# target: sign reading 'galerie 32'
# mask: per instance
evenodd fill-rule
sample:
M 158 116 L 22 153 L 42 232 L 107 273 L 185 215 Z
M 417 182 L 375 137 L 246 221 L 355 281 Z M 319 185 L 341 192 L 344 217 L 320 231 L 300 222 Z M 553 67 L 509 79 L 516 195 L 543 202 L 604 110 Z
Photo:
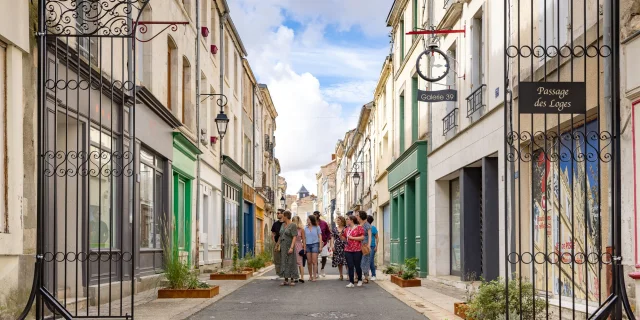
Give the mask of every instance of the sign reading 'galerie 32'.
M 586 86 L 584 82 L 520 82 L 519 89 L 519 113 L 552 114 L 582 114 L 586 113 Z

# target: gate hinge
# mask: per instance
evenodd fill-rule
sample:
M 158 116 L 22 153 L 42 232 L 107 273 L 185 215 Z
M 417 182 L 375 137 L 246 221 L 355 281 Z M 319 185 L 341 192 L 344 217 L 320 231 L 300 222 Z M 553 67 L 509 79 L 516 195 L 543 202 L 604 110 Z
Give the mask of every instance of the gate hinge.
M 37 260 L 42 260 L 44 256 L 41 254 L 37 254 L 36 257 Z
M 612 256 L 612 260 L 617 261 L 622 261 L 622 257 L 620 256 Z
M 35 36 L 43 36 L 47 34 L 44 32 L 35 32 Z

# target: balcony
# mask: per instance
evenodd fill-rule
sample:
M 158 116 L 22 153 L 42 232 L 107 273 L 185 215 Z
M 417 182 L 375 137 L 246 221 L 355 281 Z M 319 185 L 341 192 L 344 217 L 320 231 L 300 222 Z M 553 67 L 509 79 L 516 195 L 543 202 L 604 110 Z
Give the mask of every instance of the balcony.
M 457 127 L 457 116 L 458 108 L 455 108 L 443 118 L 443 136 L 445 135 L 456 127 Z
M 481 109 L 485 107 L 483 93 L 487 85 L 483 84 L 474 91 L 466 98 L 467 102 L 467 118 L 471 117 L 474 113 Z

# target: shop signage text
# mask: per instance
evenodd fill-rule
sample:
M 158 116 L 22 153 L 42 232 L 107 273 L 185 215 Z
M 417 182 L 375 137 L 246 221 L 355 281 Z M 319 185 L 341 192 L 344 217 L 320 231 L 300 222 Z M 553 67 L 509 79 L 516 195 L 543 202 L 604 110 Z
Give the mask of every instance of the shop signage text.
M 418 90 L 418 101 L 427 102 L 434 102 L 453 101 L 457 101 L 457 90 L 448 90 L 428 91 Z
M 586 114 L 586 86 L 584 82 L 520 82 L 519 87 L 519 113 L 554 114 Z

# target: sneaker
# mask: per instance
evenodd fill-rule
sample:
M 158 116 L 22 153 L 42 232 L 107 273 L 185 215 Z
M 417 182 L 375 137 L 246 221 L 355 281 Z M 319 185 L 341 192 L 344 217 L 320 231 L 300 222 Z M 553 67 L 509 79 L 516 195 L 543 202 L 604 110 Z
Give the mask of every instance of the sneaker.
M 363 283 L 362 281 L 358 281 L 358 282 L 357 286 L 360 287 L 364 284 Z
M 376 281 L 377 280 L 375 276 L 374 275 L 371 279 L 371 281 Z
M 354 286 L 354 284 L 352 283 L 348 283 L 350 284 L 346 285 L 346 288 L 353 288 Z
M 326 277 L 325 271 L 323 270 L 321 270 L 321 275 L 322 277 Z

